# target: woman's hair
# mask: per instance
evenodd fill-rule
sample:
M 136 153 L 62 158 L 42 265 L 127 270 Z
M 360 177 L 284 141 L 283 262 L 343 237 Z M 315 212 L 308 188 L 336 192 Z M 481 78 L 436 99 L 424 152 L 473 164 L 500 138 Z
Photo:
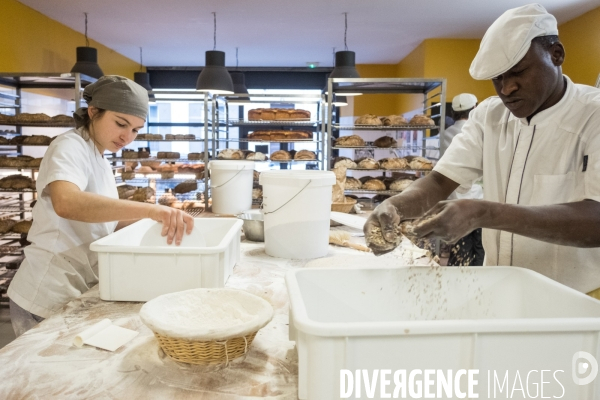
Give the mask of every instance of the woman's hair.
M 89 140 L 91 137 L 94 141 L 94 138 L 92 138 L 91 130 L 90 128 L 93 121 L 94 120 L 102 118 L 106 111 L 105 109 L 97 108 L 98 111 L 97 111 L 95 115 L 91 118 L 87 112 L 83 115 L 83 120 L 84 120 L 83 124 L 80 129 L 82 136 L 85 140 Z

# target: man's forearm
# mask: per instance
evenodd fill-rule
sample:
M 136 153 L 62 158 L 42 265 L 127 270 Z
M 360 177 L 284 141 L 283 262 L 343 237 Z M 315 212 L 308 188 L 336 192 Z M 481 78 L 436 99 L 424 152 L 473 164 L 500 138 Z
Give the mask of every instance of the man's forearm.
M 547 242 L 566 246 L 585 247 L 600 247 L 600 203 L 589 200 L 572 203 L 544 206 L 524 206 L 481 201 L 481 212 L 477 219 L 478 227 L 502 230 L 523 236 Z

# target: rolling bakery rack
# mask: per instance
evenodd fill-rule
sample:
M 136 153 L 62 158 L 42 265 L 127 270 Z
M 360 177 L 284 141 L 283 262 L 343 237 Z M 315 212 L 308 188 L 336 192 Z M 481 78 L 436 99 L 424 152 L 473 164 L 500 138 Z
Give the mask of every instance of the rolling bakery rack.
M 17 116 L 28 111 L 47 112 L 44 106 L 37 105 L 34 96 L 51 99 L 55 113 L 67 113 L 81 106 L 82 92 L 85 86 L 96 81 L 96 79 L 79 73 L 0 73 L 0 115 Z M 47 147 L 49 144 L 23 144 L 13 140 L 25 134 L 39 134 L 40 130 L 51 128 L 74 128 L 74 123 L 63 123 L 23 121 L 0 122 L 0 136 L 7 139 L 9 143 L 0 145 L 0 156 L 16 156 L 23 155 L 39 146 Z M 26 239 L 27 234 L 8 232 L 0 233 L 0 305 L 4 306 L 8 304 L 6 292 L 11 280 L 23 259 L 23 248 L 29 244 Z M 1 189 L 0 194 L 0 220 L 11 219 L 26 220 L 30 219 L 36 196 L 35 189 L 25 189 L 17 190 Z M 35 180 L 38 167 L 14 166 L 1 166 L 0 176 L 22 174 Z M 63 98 L 58 103 L 56 98 Z

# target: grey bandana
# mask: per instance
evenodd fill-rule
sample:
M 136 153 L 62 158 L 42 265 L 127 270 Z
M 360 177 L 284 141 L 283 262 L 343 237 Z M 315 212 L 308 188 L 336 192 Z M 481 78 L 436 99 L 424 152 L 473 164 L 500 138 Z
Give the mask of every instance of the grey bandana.
M 94 83 L 87 86 L 84 91 L 83 96 L 88 105 L 103 109 L 139 117 L 146 120 L 148 111 L 148 91 L 141 86 L 128 78 L 115 75 L 109 75 L 101 77 Z M 87 113 L 87 107 L 80 107 L 73 115 L 78 128 L 84 124 L 84 117 Z

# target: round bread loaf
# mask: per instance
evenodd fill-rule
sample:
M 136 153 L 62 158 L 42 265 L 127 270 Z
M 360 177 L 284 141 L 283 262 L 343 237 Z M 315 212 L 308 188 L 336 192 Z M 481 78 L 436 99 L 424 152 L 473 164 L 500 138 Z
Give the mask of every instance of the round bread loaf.
M 385 158 L 380 160 L 380 162 L 381 168 L 386 169 L 408 169 L 409 165 L 407 160 L 404 158 Z
M 413 183 L 413 180 L 409 179 L 397 179 L 392 182 L 389 186 L 390 190 L 398 191 L 402 191 L 404 190 Z
M 334 168 L 342 167 L 351 168 L 357 168 L 357 164 L 354 161 L 347 157 L 336 157 L 334 160 Z
M 400 115 L 391 115 L 387 117 L 384 117 L 382 120 L 384 126 L 401 126 L 408 125 L 408 121 L 402 116 Z
M 313 151 L 305 150 L 300 150 L 295 154 L 294 159 L 297 160 L 316 160 L 316 155 Z
M 255 200 L 256 200 L 262 197 L 263 193 L 262 189 L 260 188 L 253 188 L 252 191 L 252 199 Z
M 358 168 L 371 169 L 378 169 L 381 167 L 380 166 L 379 162 L 378 162 L 372 158 L 363 158 L 358 160 L 357 161 L 357 166 Z
M 409 123 L 411 125 L 418 125 L 427 126 L 427 125 L 431 126 L 435 125 L 435 123 L 432 119 L 425 115 L 421 114 L 416 114 L 418 115 L 413 116 Z
M 410 168 L 415 169 L 429 170 L 433 169 L 433 163 L 429 160 L 425 158 L 421 157 L 414 157 L 412 161 L 410 163 Z
M 375 190 L 379 191 L 382 190 L 386 190 L 386 186 L 385 185 L 381 180 L 377 179 L 370 179 L 362 184 L 362 189 L 371 190 Z
M 217 156 L 218 159 L 235 160 L 240 160 L 245 159 L 243 152 L 237 149 L 225 149 L 220 152 Z
M 272 159 L 270 160 L 290 160 L 292 159 L 292 155 L 288 151 L 284 150 L 278 150 L 271 154 L 270 158 Z
M 134 150 L 128 149 L 123 149 L 122 152 L 122 158 L 127 159 L 134 159 L 138 158 L 138 152 Z
M 360 136 L 356 135 L 353 135 L 349 136 L 345 136 L 338 138 L 335 142 L 335 146 L 340 147 L 356 147 L 365 146 L 365 142 L 364 141 Z
M 23 234 L 27 234 L 29 231 L 32 225 L 32 221 L 30 220 L 24 220 L 18 222 L 14 225 L 12 226 L 11 231 L 16 233 Z
M 173 188 L 173 193 L 178 194 L 187 193 L 198 189 L 197 182 L 194 180 L 190 180 L 181 183 L 177 185 Z
M 374 126 L 379 126 L 383 125 L 381 119 L 377 116 L 373 114 L 367 114 L 360 117 L 355 121 L 355 125 Z
M 384 148 L 397 147 L 397 141 L 391 137 L 389 136 L 384 136 L 379 138 L 374 141 L 374 145 L 377 147 Z
M 346 177 L 345 188 L 346 189 L 361 189 L 362 187 L 362 183 L 358 179 L 351 177 Z
M 264 154 L 260 152 L 250 152 L 246 157 L 247 160 L 264 161 L 267 159 L 267 156 Z

